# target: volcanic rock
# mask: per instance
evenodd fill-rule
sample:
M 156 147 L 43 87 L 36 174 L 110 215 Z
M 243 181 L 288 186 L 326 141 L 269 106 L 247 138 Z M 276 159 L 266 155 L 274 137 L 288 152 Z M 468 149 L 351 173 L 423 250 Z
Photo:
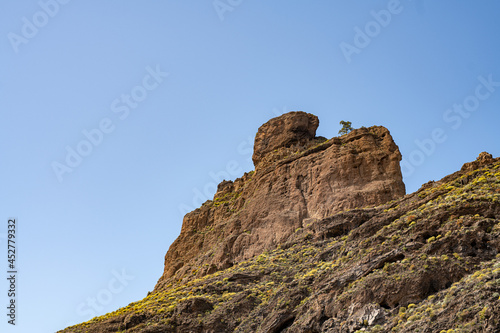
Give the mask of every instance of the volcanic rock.
M 316 116 L 303 112 L 290 112 L 269 121 L 260 127 L 256 135 L 253 159 L 256 167 L 256 172 L 247 173 L 234 181 L 223 181 L 219 186 L 214 198 L 184 217 L 181 233 L 171 246 L 165 257 L 164 273 L 156 287 L 157 291 L 174 279 L 198 277 L 223 269 L 272 249 L 285 241 L 299 228 L 304 228 L 304 219 L 312 218 L 320 219 L 348 209 L 378 205 L 401 197 L 406 193 L 399 164 L 401 155 L 388 130 L 381 126 L 356 129 L 346 135 L 328 140 L 314 137 L 319 121 Z
M 271 120 L 257 135 L 261 141 L 257 150 L 256 170 L 234 181 L 225 181 L 220 184 L 214 198 L 184 217 L 181 234 L 171 246 L 165 258 L 165 270 L 155 289 L 142 300 L 90 321 L 64 329 L 63 333 L 140 332 L 144 333 L 225 332 L 292 333 L 415 332 L 500 332 L 500 159 L 484 153 L 458 171 L 438 181 L 428 182 L 415 193 L 405 195 L 399 167 L 401 156 L 387 129 L 378 126 L 356 129 L 344 136 L 328 140 L 308 134 L 315 117 L 302 113 L 293 113 Z M 282 133 L 276 124 L 297 129 L 300 135 L 284 134 L 292 139 L 277 139 L 265 133 Z
M 290 112 L 278 117 L 271 119 L 260 127 L 255 137 L 254 148 L 254 152 L 252 158 L 254 165 L 257 167 L 261 160 L 268 154 L 280 148 L 288 148 L 293 145 L 300 146 L 304 146 L 310 141 L 315 138 L 315 134 L 319 124 L 317 116 L 300 111 L 295 112 Z

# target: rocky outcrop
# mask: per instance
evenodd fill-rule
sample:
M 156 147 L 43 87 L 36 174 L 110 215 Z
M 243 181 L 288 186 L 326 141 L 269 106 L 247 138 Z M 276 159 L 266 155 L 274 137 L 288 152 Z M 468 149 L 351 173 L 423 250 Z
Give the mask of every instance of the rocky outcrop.
M 279 149 L 286 148 L 290 148 L 293 144 L 297 147 L 306 145 L 315 138 L 316 131 L 319 125 L 319 119 L 314 115 L 299 111 L 296 112 L 290 112 L 281 116 L 272 119 L 260 127 L 255 137 L 254 148 L 254 152 L 252 158 L 254 164 L 257 168 L 263 158 Z
M 173 281 L 198 277 L 224 269 L 272 249 L 286 241 L 298 228 L 303 228 L 305 219 L 321 219 L 345 210 L 360 207 L 379 205 L 404 196 L 405 190 L 399 164 L 401 155 L 388 130 L 380 126 L 357 129 L 346 135 L 328 140 L 314 135 L 319 123 L 316 116 L 303 112 L 290 112 L 269 121 L 260 127 L 256 135 L 253 159 L 256 169 L 233 181 L 223 181 L 219 186 L 214 198 L 184 217 L 181 234 L 170 247 L 165 257 L 165 271 L 154 290 L 159 290 Z
M 204 332 L 311 333 L 398 332 L 500 332 L 500 158 L 493 159 L 483 153 L 476 161 L 465 164 L 464 168 L 436 182 L 429 182 L 418 191 L 382 205 L 346 210 L 321 218 L 308 218 L 302 221 L 303 227 L 297 229 L 279 246 L 224 270 L 182 283 L 171 282 L 172 286 L 164 286 L 141 300 L 109 314 L 66 329 L 66 333 L 137 332 L 162 333 Z M 226 194 L 237 192 L 243 182 L 225 182 L 219 187 L 220 195 L 228 201 Z M 193 216 L 190 222 L 199 221 Z
M 466 163 L 462 166 L 461 171 L 466 172 L 468 172 L 479 168 L 482 166 L 489 164 L 493 162 L 493 156 L 490 154 L 486 152 L 481 152 L 483 153 L 480 153 L 476 160 L 468 163 Z

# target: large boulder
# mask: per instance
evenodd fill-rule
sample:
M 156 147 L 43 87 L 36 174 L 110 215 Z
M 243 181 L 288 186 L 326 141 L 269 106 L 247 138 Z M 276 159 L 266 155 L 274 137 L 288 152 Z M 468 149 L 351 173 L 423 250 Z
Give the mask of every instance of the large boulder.
M 260 127 L 255 137 L 254 148 L 254 152 L 252 158 L 256 168 L 264 156 L 279 148 L 288 147 L 295 145 L 304 145 L 314 138 L 319 124 L 318 116 L 300 111 L 296 111 L 287 113 L 281 116 L 271 119 Z

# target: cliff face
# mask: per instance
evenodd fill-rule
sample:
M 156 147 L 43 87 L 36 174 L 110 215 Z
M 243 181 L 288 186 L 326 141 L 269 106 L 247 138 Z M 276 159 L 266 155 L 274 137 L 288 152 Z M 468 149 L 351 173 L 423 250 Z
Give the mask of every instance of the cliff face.
M 171 246 L 165 257 L 165 271 L 154 290 L 159 290 L 171 282 L 198 277 L 223 269 L 272 249 L 287 240 L 297 228 L 303 228 L 305 219 L 321 219 L 341 211 L 352 208 L 378 205 L 404 196 L 405 189 L 399 165 L 401 155 L 388 130 L 379 126 L 357 129 L 342 137 L 329 140 L 314 136 L 319 123 L 317 116 L 303 112 L 291 112 L 269 121 L 260 127 L 256 135 L 253 158 L 256 170 L 234 181 L 222 181 L 213 200 L 205 203 L 199 208 L 184 217 L 181 234 Z
M 116 311 L 61 331 L 76 333 L 125 332 L 172 333 L 196 332 L 329 333 L 380 332 L 500 332 L 500 160 L 485 152 L 456 172 L 436 182 L 428 182 L 415 193 L 405 195 L 399 167 L 400 153 L 384 127 L 363 128 L 331 140 L 315 137 L 317 118 L 301 112 L 286 114 L 263 125 L 257 133 L 254 155 L 256 170 L 232 182 L 222 181 L 213 200 L 185 216 L 180 237 L 171 246 L 166 256 L 165 272 L 153 292 L 143 299 Z

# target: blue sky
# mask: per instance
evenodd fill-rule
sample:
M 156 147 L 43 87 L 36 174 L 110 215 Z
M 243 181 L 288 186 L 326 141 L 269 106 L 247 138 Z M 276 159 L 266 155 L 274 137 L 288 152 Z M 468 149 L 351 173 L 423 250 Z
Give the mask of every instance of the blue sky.
M 485 150 L 499 157 L 498 132 L 500 97 L 500 47 L 498 41 L 500 3 L 496 1 L 428 1 L 424 0 L 356 1 L 196 1 L 82 1 L 44 0 L 38 1 L 4 1 L 0 7 L 1 52 L 0 103 L 2 118 L 0 133 L 1 180 L 0 266 L 6 275 L 6 234 L 8 217 L 18 217 L 18 268 L 17 326 L 8 325 L 4 313 L 0 325 L 1 332 L 52 332 L 124 306 L 147 295 L 163 272 L 163 256 L 180 231 L 183 213 L 213 196 L 216 184 L 222 177 L 233 179 L 254 168 L 250 160 L 254 134 L 262 123 L 286 111 L 301 110 L 316 114 L 321 121 L 317 134 L 330 138 L 337 135 L 340 120 L 350 120 L 354 127 L 381 125 L 389 128 L 405 159 L 403 170 L 408 193 L 416 190 L 424 183 L 450 174 Z M 7 306 L 7 280 L 0 280 L 0 303 Z

